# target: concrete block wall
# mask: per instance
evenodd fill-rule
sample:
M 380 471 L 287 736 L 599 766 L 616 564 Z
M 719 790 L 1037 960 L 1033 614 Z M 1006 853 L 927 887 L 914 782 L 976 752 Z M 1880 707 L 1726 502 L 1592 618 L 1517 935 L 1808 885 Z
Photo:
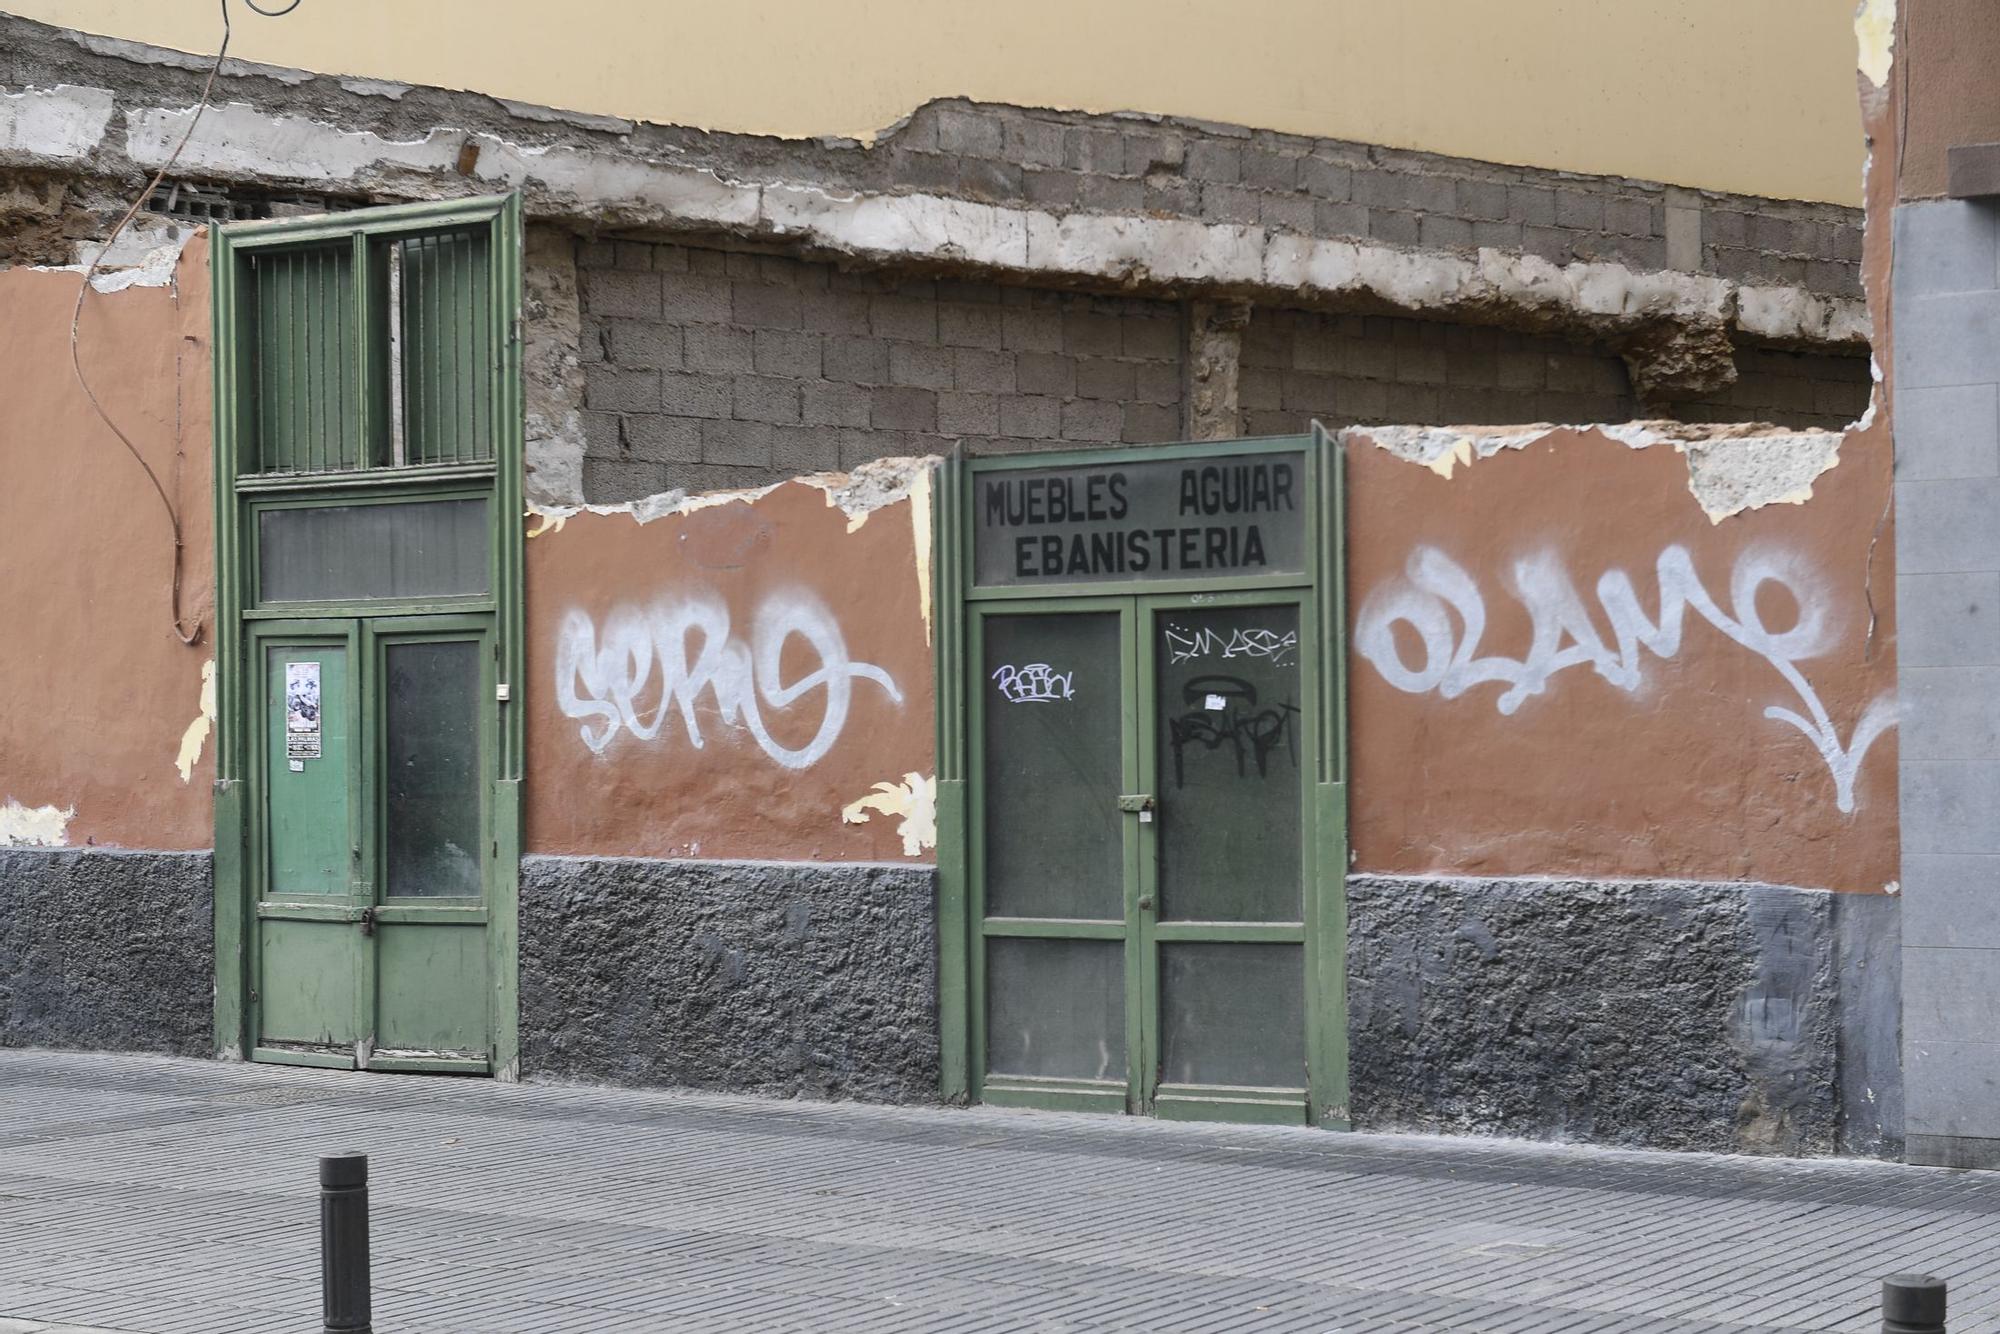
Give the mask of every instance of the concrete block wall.
M 1184 330 L 1180 304 L 841 270 L 831 264 L 667 244 L 595 242 L 580 246 L 581 346 L 586 376 L 584 494 L 592 503 L 630 499 L 674 487 L 696 490 L 758 485 L 801 473 L 851 467 L 871 458 L 946 452 L 958 441 L 985 452 L 1172 440 L 1180 437 Z
M 1636 402 L 1623 359 L 1605 346 L 1481 327 L 1389 316 L 1337 316 L 1312 312 L 1258 309 L 1244 334 L 1239 395 L 1246 435 L 1294 433 L 1315 417 L 1329 425 L 1620 421 L 1660 413 Z M 1868 357 L 1742 347 L 1737 352 L 1739 379 L 1708 399 L 1666 405 L 1666 415 L 1689 421 L 1767 421 L 1782 425 L 1839 429 L 1865 412 L 1870 385 Z
M 1182 408 L 1186 331 L 1183 303 L 864 271 L 784 256 L 635 241 L 591 241 L 578 244 L 585 433 L 584 496 L 594 503 L 624 501 L 675 487 L 697 490 L 759 485 L 803 472 L 849 468 L 870 458 L 943 452 L 960 443 L 979 452 L 1177 440 L 1187 434 Z M 1248 434 L 1294 433 L 1316 417 L 1330 424 L 1622 421 L 1640 414 L 1621 358 L 1604 345 L 1412 318 L 1346 316 L 1257 308 L 1243 336 L 1239 429 Z M 1672 406 L 1688 420 L 1767 420 L 1788 425 L 1839 428 L 1864 410 L 1869 383 L 1866 357 L 1741 349 L 1742 378 L 1709 401 Z
M 1902 830 L 1904 1059 L 1907 1105 L 1907 1153 L 1912 1162 L 2000 1167 L 2000 211 L 1989 203 L 1939 200 L 1900 204 L 1895 213 L 1894 309 L 1897 584 L 1899 691 L 1908 712 L 1901 730 L 1900 794 Z

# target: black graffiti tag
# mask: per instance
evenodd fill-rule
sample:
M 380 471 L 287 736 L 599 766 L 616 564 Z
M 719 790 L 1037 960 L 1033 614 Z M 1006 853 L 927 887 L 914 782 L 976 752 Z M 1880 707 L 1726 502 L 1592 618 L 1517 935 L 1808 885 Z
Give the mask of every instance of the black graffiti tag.
M 1169 721 L 1169 740 L 1174 762 L 1176 788 L 1184 787 L 1184 756 L 1187 749 L 1197 745 L 1210 752 L 1227 745 L 1233 749 L 1238 777 L 1248 777 L 1248 764 L 1254 762 L 1259 778 L 1267 775 L 1269 758 L 1282 749 L 1297 764 L 1295 720 L 1300 710 L 1288 701 L 1260 709 L 1256 688 L 1246 680 L 1231 676 L 1209 675 L 1192 678 L 1183 686 L 1183 702 L 1187 712 Z M 1220 700 L 1221 708 L 1206 707 Z

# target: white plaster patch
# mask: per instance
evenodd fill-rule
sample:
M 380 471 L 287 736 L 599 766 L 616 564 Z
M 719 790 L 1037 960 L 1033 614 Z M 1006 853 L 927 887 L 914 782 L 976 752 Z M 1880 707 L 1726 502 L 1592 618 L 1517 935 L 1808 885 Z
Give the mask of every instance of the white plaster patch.
M 1861 0 L 1856 9 L 1854 23 L 1858 52 L 1857 68 L 1876 88 L 1886 85 L 1892 65 L 1895 34 L 1896 0 Z
M 454 170 L 464 132 L 440 126 L 417 140 L 390 140 L 369 132 L 341 130 L 301 116 L 267 116 L 245 103 L 210 106 L 189 138 L 177 165 L 193 174 L 205 171 L 228 175 L 245 174 L 324 182 L 349 180 L 368 168 L 403 167 L 428 174 Z M 136 162 L 149 168 L 164 165 L 187 132 L 196 107 L 173 110 L 158 108 L 128 113 L 127 154 Z
M 538 187 L 593 213 L 611 207 L 623 207 L 687 222 L 734 228 L 749 227 L 758 219 L 761 190 L 757 186 L 725 181 L 713 171 L 574 149 L 518 146 L 490 136 L 470 136 L 481 150 L 473 173 L 477 179 L 510 188 Z M 378 164 L 413 165 L 384 155 Z M 324 133 L 339 133 L 321 125 Z
M 20 92 L 0 92 L 0 153 L 17 151 L 64 159 L 83 159 L 101 142 L 114 110 L 114 97 L 110 90 L 59 84 L 49 89 L 30 88 Z
M 1546 424 L 1485 430 L 1402 426 L 1351 428 L 1341 433 L 1342 439 L 1363 438 L 1401 459 L 1424 466 L 1449 481 L 1454 471 L 1506 450 L 1521 450 L 1559 431 L 1592 431 L 1635 450 L 1665 444 L 1688 458 L 1690 492 L 1713 524 L 1741 512 L 1774 504 L 1803 504 L 1812 497 L 1815 479 L 1838 464 L 1842 433 L 1812 431 L 1718 432 L 1691 434 L 1699 429 L 1672 423 L 1636 422 L 1607 425 L 1561 426 Z
M 0 847 L 53 847 L 67 845 L 67 825 L 76 815 L 74 807 L 64 809 L 51 805 L 28 807 L 11 798 L 0 804 Z
M 525 535 L 530 539 L 561 530 L 569 519 L 580 513 L 629 517 L 642 525 L 667 517 L 686 514 L 731 503 L 752 503 L 775 490 L 784 482 L 761 487 L 691 494 L 678 488 L 633 501 L 615 504 L 570 506 L 527 503 L 527 515 L 540 518 L 541 523 Z
M 88 273 L 95 262 L 99 266 L 91 279 L 92 290 L 107 294 L 135 287 L 167 287 L 173 280 L 183 251 L 201 229 L 171 222 L 135 218 L 108 248 L 79 242 L 77 263 L 43 270 Z
M 184 732 L 175 762 L 181 781 L 185 784 L 191 781 L 192 770 L 198 761 L 203 747 L 213 728 L 217 715 L 216 663 L 213 658 L 202 664 L 200 689 L 197 715 Z
M 916 857 L 936 846 L 936 779 L 916 772 L 908 772 L 900 782 L 876 782 L 868 794 L 842 807 L 842 822 L 853 824 L 868 823 L 873 812 L 899 819 L 897 832 L 901 839 L 903 856 Z

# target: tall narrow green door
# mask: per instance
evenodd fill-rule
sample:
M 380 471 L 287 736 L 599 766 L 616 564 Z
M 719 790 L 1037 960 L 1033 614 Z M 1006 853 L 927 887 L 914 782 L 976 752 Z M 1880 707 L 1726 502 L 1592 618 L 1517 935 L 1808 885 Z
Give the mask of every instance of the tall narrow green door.
M 520 198 L 508 194 L 234 224 L 212 232 L 216 455 L 216 1043 L 224 1056 L 333 1066 L 518 1075 L 517 922 L 524 672 L 521 546 L 523 538 L 522 223 Z

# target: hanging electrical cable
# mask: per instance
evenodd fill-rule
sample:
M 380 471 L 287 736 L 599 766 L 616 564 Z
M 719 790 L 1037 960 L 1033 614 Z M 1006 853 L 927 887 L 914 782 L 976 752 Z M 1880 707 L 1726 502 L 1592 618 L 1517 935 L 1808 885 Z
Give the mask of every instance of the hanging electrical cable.
M 219 72 L 226 58 L 232 34 L 229 0 L 219 0 L 222 22 L 222 38 L 190 120 L 172 152 L 116 224 L 87 267 L 78 290 L 70 332 L 70 351 L 73 373 L 93 411 L 144 471 L 167 515 L 172 538 L 170 616 L 174 632 L 183 644 L 193 646 L 201 640 L 201 626 L 198 616 L 191 631 L 184 628 L 181 604 L 184 535 L 180 515 L 156 471 L 101 403 L 83 368 L 80 351 L 80 322 L 87 296 L 94 290 L 94 280 L 116 242 L 179 159 L 209 105 Z M 266 10 L 252 0 L 240 0 L 247 8 L 264 17 L 282 17 L 297 9 L 303 0 L 293 0 L 284 9 Z

